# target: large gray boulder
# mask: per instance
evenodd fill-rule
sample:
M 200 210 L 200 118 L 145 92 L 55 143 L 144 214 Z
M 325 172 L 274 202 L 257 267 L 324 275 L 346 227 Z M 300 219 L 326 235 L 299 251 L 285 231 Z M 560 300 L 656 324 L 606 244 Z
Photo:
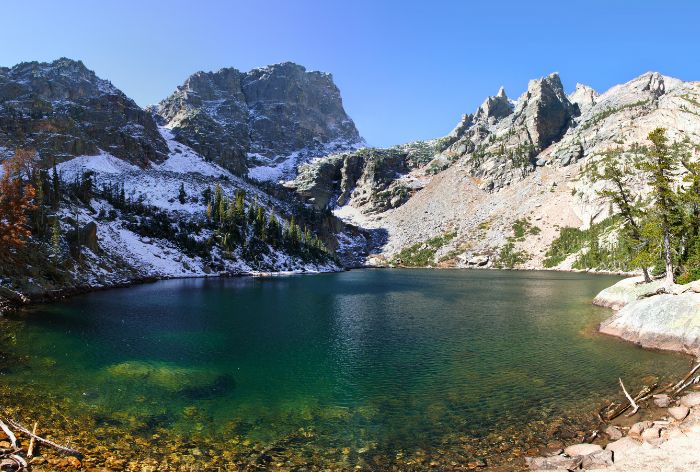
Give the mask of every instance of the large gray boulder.
M 679 295 L 661 294 L 637 300 L 627 304 L 613 316 L 601 323 L 600 328 L 601 333 L 613 335 L 649 348 L 679 351 L 695 355 L 700 355 L 700 294 L 693 292 L 687 292 Z

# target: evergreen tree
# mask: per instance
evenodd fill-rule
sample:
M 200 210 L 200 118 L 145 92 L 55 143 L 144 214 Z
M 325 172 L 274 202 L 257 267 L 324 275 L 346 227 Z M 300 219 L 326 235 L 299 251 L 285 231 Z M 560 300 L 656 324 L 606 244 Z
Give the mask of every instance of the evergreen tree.
M 61 231 L 59 217 L 55 216 L 52 226 L 51 241 L 53 257 L 58 258 L 60 255 Z
M 57 170 L 55 160 L 52 171 L 52 184 L 51 207 L 55 212 L 59 208 L 61 195 L 60 190 L 60 179 Z
M 185 191 L 184 184 L 185 183 L 181 183 L 180 186 L 178 194 L 178 199 L 180 203 L 184 205 L 186 203 L 187 199 L 187 195 Z
M 246 192 L 241 189 L 236 192 L 235 207 L 235 218 L 238 225 L 242 224 L 244 219 L 245 213 L 245 200 Z
M 627 177 L 631 172 L 625 160 L 624 154 L 620 149 L 607 152 L 602 161 L 602 173 L 597 166 L 593 167 L 593 179 L 608 182 L 609 186 L 598 192 L 603 197 L 609 200 L 613 206 L 618 209 L 624 223 L 624 233 L 638 252 L 647 250 L 648 244 L 647 240 L 643 238 L 639 219 L 642 215 L 642 211 L 636 203 L 628 184 Z M 646 283 L 651 281 L 647 264 L 642 263 L 641 266 Z
M 672 234 L 674 227 L 678 222 L 678 210 L 676 194 L 674 192 L 674 179 L 678 166 L 678 156 L 670 151 L 664 129 L 658 128 L 649 133 L 648 138 L 652 144 L 641 155 L 636 164 L 637 168 L 647 174 L 654 206 L 654 226 L 658 226 L 662 239 L 662 247 L 666 276 L 666 282 L 670 287 L 674 282 L 672 243 Z
M 223 192 L 221 186 L 217 183 L 215 190 L 212 219 L 215 221 L 220 221 L 219 211 L 221 208 L 223 197 Z
M 219 225 L 223 225 L 227 211 L 228 203 L 228 201 L 226 197 L 222 197 L 219 201 L 219 205 L 217 213 L 218 217 Z

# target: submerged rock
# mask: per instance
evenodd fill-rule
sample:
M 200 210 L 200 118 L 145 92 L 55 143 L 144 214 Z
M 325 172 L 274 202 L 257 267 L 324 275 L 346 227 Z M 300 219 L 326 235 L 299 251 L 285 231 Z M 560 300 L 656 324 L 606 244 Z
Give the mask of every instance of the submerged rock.
M 113 365 L 107 368 L 107 373 L 111 376 L 133 381 L 144 382 L 171 392 L 178 393 L 193 398 L 201 398 L 222 395 L 232 390 L 235 386 L 235 381 L 231 376 L 202 369 L 180 367 L 167 364 L 154 364 L 137 361 L 130 361 Z

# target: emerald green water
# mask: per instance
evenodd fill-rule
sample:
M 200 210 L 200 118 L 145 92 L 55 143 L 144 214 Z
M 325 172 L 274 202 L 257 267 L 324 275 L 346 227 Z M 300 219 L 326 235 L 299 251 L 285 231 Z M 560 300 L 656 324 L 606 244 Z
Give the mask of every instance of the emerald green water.
M 8 330 L 18 326 L 4 346 L 26 357 L 26 363 L 5 370 L 3 382 L 51 393 L 66 403 L 64 415 L 91 413 L 97 426 L 108 424 L 149 435 L 158 430 L 227 440 L 234 437 L 251 444 L 273 445 L 290 437 L 313 437 L 313 447 L 333 450 L 374 451 L 393 458 L 398 452 L 450 447 L 458 438 L 483 436 L 502 429 L 594 408 L 604 398 L 618 393 L 618 376 L 635 389 L 645 374 L 677 374 L 685 370 L 688 362 L 678 355 L 654 353 L 593 332 L 596 324 L 611 313 L 590 304 L 597 291 L 616 282 L 616 277 L 548 272 L 396 270 L 361 270 L 328 275 L 257 278 L 175 280 L 89 294 L 39 308 L 5 322 Z

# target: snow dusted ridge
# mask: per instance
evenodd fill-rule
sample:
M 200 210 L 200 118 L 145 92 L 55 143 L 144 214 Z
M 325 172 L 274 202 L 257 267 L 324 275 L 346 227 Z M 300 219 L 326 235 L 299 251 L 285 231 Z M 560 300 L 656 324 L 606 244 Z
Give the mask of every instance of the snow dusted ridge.
M 206 161 L 189 147 L 175 141 L 173 135 L 168 129 L 161 127 L 160 132 L 168 144 L 169 156 L 164 162 L 142 169 L 101 150 L 99 155 L 77 157 L 56 166 L 63 181 L 71 182 L 81 178 L 87 172 L 91 172 L 97 189 L 107 185 L 123 186 L 127 198 L 163 210 L 181 220 L 189 222 L 204 222 L 206 209 L 202 197 L 203 191 L 220 184 L 224 194 L 231 198 L 239 188 L 246 191 L 248 201 L 256 200 L 257 204 L 279 214 L 289 209 L 285 203 L 271 197 L 218 165 Z M 333 262 L 325 265 L 306 263 L 300 259 L 275 250 L 251 263 L 238 248 L 231 258 L 220 258 L 225 267 L 223 271 L 213 271 L 202 258 L 189 256 L 171 241 L 140 236 L 128 228 L 128 223 L 108 201 L 93 199 L 88 209 L 63 208 L 64 231 L 71 231 L 64 220 L 77 216 L 81 226 L 96 222 L 98 243 L 103 254 L 95 258 L 92 274 L 74 274 L 76 280 L 82 280 L 92 286 L 109 285 L 124 280 L 123 271 L 114 270 L 118 265 L 126 265 L 135 271 L 126 278 L 160 277 L 183 277 L 266 272 L 323 272 L 340 270 Z M 210 230 L 201 229 L 195 237 L 201 241 L 213 236 Z M 188 198 L 182 203 L 177 197 L 182 185 Z M 116 218 L 100 217 L 108 214 L 117 214 Z M 111 268 L 114 275 L 104 269 L 105 265 Z M 219 249 L 215 248 L 212 253 L 217 257 Z
M 350 151 L 360 149 L 366 146 L 366 142 L 362 139 L 353 143 L 342 140 L 338 140 L 325 144 L 322 150 L 314 149 L 304 149 L 294 152 L 287 156 L 282 158 L 270 159 L 255 153 L 248 153 L 248 160 L 258 162 L 263 161 L 280 162 L 275 164 L 258 166 L 250 168 L 248 172 L 248 177 L 257 181 L 277 182 L 292 179 L 296 176 L 298 166 L 313 159 L 333 154 L 340 151 Z

